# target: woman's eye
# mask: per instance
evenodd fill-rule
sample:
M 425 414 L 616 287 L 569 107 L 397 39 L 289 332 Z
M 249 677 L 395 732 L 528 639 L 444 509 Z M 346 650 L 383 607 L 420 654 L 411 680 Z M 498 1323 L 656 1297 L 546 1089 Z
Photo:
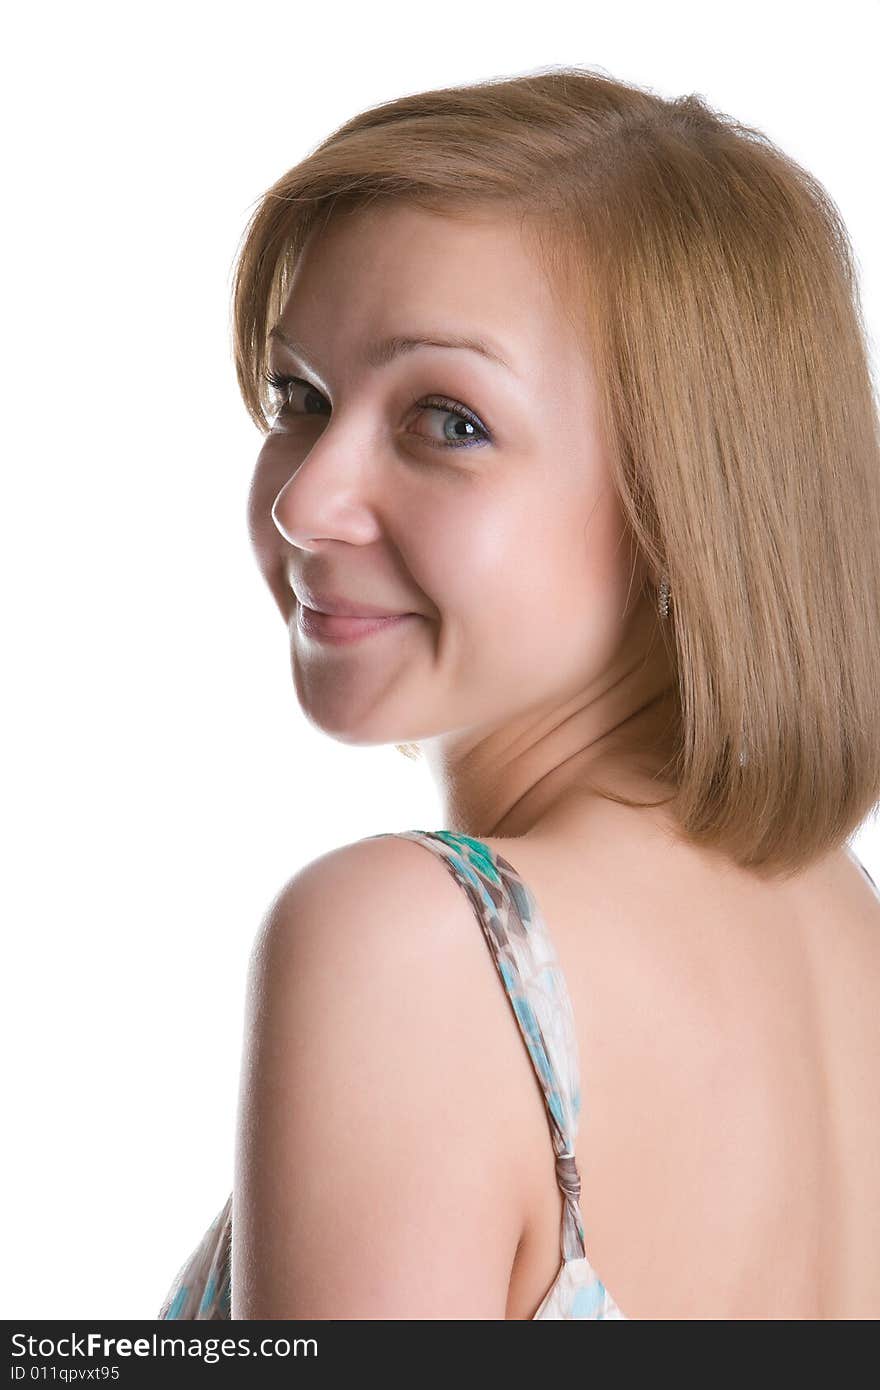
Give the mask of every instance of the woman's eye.
M 295 377 L 268 371 L 265 378 L 281 399 L 278 405 L 278 411 L 292 409 L 294 414 L 322 414 L 321 409 L 312 409 L 318 402 L 328 406 L 327 413 L 329 413 L 329 406 L 322 394 L 304 380 Z M 301 403 L 304 409 L 296 409 L 291 398 L 295 395 L 292 388 L 297 388 L 302 392 Z
M 437 433 L 434 437 L 413 430 L 416 436 L 431 447 L 448 448 L 474 447 L 490 441 L 489 432 L 469 409 L 459 402 L 441 397 L 431 397 L 418 402 L 414 408 L 417 413 L 435 417 Z M 265 378 L 279 396 L 278 412 L 309 415 L 330 415 L 330 406 L 321 392 L 302 379 L 270 371 Z
M 468 448 L 481 445 L 490 441 L 489 433 L 479 421 L 476 416 L 460 403 L 440 398 L 432 398 L 418 403 L 416 409 L 423 414 L 436 417 L 440 437 L 431 439 L 419 434 L 418 436 L 434 447 Z

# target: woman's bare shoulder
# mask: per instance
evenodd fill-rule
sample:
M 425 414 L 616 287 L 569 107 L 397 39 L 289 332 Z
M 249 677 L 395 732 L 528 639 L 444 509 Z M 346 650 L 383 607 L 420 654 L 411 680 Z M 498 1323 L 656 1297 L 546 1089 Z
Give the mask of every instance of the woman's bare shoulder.
M 531 1099 L 517 1067 L 522 1058 L 510 1042 L 514 1024 L 468 900 L 441 864 L 415 842 L 389 835 L 348 843 L 307 863 L 277 893 L 256 940 L 249 973 L 238 1125 L 235 1198 L 240 1273 L 232 1298 L 239 1317 L 503 1317 L 512 1260 L 524 1228 L 526 1176 L 516 1155 L 504 1157 L 511 1126 L 520 1124 L 517 1106 Z

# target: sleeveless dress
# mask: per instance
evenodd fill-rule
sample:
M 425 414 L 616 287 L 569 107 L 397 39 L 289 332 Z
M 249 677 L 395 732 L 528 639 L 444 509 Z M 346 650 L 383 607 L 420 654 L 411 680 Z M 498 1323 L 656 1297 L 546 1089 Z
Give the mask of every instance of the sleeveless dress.
M 581 1106 L 578 1050 L 571 1001 L 561 965 L 534 896 L 512 865 L 480 840 L 450 831 L 415 831 L 387 832 L 415 841 L 439 856 L 470 902 L 496 966 L 543 1093 L 552 1145 L 556 1156 L 556 1174 L 563 1201 L 560 1237 L 561 1262 L 556 1276 L 531 1319 L 628 1320 L 589 1263 L 579 1202 L 580 1180 L 573 1153 Z M 157 1315 L 162 1320 L 230 1320 L 231 1288 L 232 1197 L 231 1193 L 192 1254 L 178 1271 Z M 880 897 L 880 888 L 848 846 L 847 851 Z

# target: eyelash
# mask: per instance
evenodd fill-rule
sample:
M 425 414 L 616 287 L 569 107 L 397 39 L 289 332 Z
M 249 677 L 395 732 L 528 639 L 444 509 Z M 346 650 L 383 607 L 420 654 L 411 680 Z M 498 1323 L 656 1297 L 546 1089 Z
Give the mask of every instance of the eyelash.
M 417 409 L 434 409 L 458 416 L 476 428 L 483 435 L 481 439 L 464 440 L 459 443 L 448 441 L 442 442 L 419 436 L 429 447 L 444 448 L 471 448 L 490 441 L 489 433 L 476 416 L 466 407 L 460 403 L 444 397 L 429 397 L 417 403 Z M 323 395 L 308 382 L 295 376 L 270 371 L 264 374 L 265 380 L 282 395 L 291 385 L 299 385 L 314 391 L 318 396 Z

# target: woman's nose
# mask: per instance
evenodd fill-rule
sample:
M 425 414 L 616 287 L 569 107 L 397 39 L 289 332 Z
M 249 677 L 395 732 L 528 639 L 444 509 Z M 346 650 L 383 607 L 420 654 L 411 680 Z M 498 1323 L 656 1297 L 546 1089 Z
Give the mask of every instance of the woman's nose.
M 272 522 L 288 544 L 302 548 L 317 540 L 331 539 L 364 545 L 375 539 L 379 529 L 376 504 L 376 473 L 368 460 L 353 453 L 343 454 L 341 439 L 328 449 L 326 437 L 315 445 L 303 462 L 291 475 L 278 492 L 271 509 Z

